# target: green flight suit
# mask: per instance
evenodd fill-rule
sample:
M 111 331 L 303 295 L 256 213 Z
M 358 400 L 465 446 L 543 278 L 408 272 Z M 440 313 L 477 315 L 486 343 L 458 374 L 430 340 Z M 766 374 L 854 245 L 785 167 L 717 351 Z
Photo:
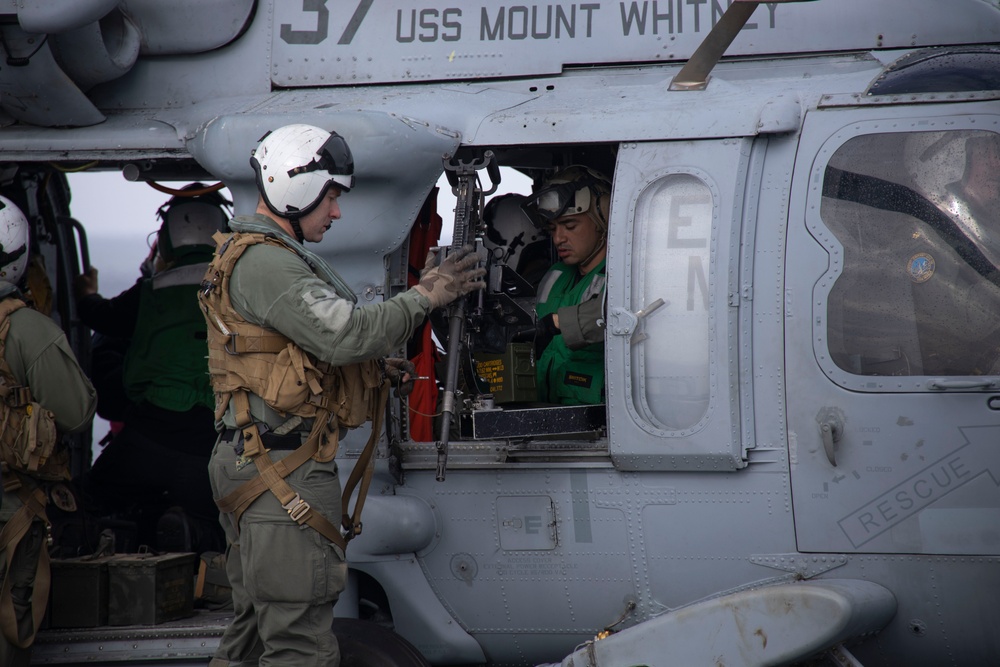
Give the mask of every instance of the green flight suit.
M 56 426 L 60 433 L 78 432 L 88 427 L 96 409 L 96 392 L 81 368 L 63 332 L 52 320 L 26 306 L 10 314 L 10 326 L 4 348 L 4 358 L 17 382 L 30 388 L 33 400 L 54 413 Z M 42 521 L 36 518 L 16 548 L 11 568 L 12 594 L 19 638 L 23 641 L 34 634 L 32 600 L 38 560 L 46 543 L 46 531 Z M 0 667 L 27 666 L 30 660 L 30 649 L 15 646 L 0 634 Z M 0 509 L 0 531 L 23 505 L 16 493 L 3 493 Z M 0 299 L 11 298 L 15 291 L 14 285 L 0 280 Z M 23 487 L 30 489 L 45 483 L 21 475 Z M 7 554 L 0 549 L 0 579 L 6 576 Z
M 239 531 L 223 516 L 228 542 L 227 572 L 233 589 L 235 617 L 224 636 L 210 666 L 235 665 L 337 667 L 340 652 L 332 632 L 333 605 L 346 582 L 345 553 L 310 527 L 296 525 L 271 492 L 264 492 L 240 517 Z M 354 293 L 323 259 L 303 247 L 264 215 L 234 217 L 229 226 L 233 231 L 274 234 L 296 248 L 296 252 L 264 244 L 251 245 L 234 265 L 230 282 L 230 298 L 237 313 L 250 322 L 280 333 L 317 358 L 339 366 L 387 356 L 408 340 L 430 311 L 430 302 L 413 289 L 383 302 L 357 308 Z M 322 462 L 310 459 L 284 480 L 314 509 L 337 524 L 341 513 L 341 490 L 336 461 Z M 255 464 L 241 456 L 241 443 L 224 430 L 211 457 L 210 470 L 215 498 L 223 498 L 257 473 Z M 287 420 L 251 392 L 250 407 L 253 418 L 273 431 Z M 232 404 L 222 419 L 224 428 L 235 428 Z M 311 425 L 304 423 L 294 430 L 303 442 Z M 291 451 L 271 449 L 270 457 L 277 462 Z

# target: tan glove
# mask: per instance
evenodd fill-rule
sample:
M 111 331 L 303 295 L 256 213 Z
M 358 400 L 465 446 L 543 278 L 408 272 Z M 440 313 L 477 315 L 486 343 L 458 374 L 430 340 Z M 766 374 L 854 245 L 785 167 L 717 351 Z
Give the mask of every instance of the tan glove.
M 399 358 L 385 358 L 383 370 L 386 377 L 395 388 L 395 393 L 398 397 L 403 398 L 407 397 L 413 391 L 416 375 L 415 365 L 410 360 Z
M 446 305 L 472 291 L 485 288 L 485 268 L 476 267 L 479 257 L 473 245 L 467 245 L 452 253 L 437 266 L 434 266 L 434 255 L 429 253 L 418 284 L 412 288 L 429 299 L 432 309 Z

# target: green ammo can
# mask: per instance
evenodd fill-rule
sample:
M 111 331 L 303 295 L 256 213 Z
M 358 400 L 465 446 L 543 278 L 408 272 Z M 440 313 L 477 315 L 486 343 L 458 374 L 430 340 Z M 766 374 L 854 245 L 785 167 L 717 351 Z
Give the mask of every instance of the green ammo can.
M 54 559 L 50 563 L 51 581 L 50 605 L 48 611 L 49 627 L 56 629 L 99 627 L 107 624 L 108 616 L 108 562 L 114 556 L 105 556 L 99 557 L 85 556 L 80 558 Z
M 509 343 L 504 352 L 500 354 L 474 353 L 476 373 L 488 383 L 496 404 L 537 401 L 536 376 L 533 354 L 533 344 L 527 342 Z
M 130 625 L 153 625 L 194 615 L 194 603 L 195 565 L 197 553 L 172 553 L 156 555 L 150 553 L 118 554 L 108 562 L 108 624 L 113 626 Z

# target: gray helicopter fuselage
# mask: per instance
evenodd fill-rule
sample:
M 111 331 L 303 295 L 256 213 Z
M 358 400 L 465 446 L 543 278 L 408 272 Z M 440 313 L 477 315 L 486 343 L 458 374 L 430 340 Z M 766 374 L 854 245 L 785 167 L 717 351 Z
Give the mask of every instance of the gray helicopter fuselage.
M 347 551 L 353 578 L 336 611 L 357 618 L 374 599 L 398 632 L 435 665 L 572 663 L 579 664 L 791 664 L 839 648 L 866 665 L 984 665 L 999 662 L 1000 586 L 1000 309 L 1000 208 L 947 200 L 967 165 L 933 162 L 931 144 L 989 145 L 1000 125 L 1000 5 L 982 0 L 762 3 L 701 87 L 672 91 L 671 83 L 731 3 L 669 1 L 441 4 L 362 0 L 356 7 L 322 2 L 236 1 L 188 26 L 153 0 L 91 3 L 93 16 L 48 15 L 39 3 L 5 11 L 21 23 L 5 27 L 7 56 L 31 54 L 28 64 L 0 69 L 0 155 L 25 171 L 51 163 L 124 171 L 131 180 L 187 180 L 190 172 L 225 182 L 244 214 L 257 205 L 249 153 L 264 133 L 289 122 L 309 122 L 342 133 L 355 155 L 357 182 L 318 249 L 356 291 L 361 307 L 405 288 L 409 231 L 442 173 L 442 157 L 493 150 L 502 165 L 533 176 L 591 155 L 614 178 L 608 237 L 605 352 L 606 398 L 596 426 L 518 430 L 517 411 L 465 405 L 462 436 L 451 439 L 446 481 L 436 481 L 437 447 L 407 438 L 408 410 L 397 403 L 394 425 L 382 440 L 360 534 Z M 136 53 L 110 53 L 102 80 L 81 64 L 101 50 L 84 37 L 96 22 Z M 347 475 L 368 435 L 360 429 L 341 446 L 342 474 Z M 816 596 L 843 601 L 828 625 L 806 611 Z M 65 646 L 46 638 L 38 654 L 56 656 Z M 547 407 L 553 425 L 572 409 Z M 182 9 L 199 18 L 202 3 L 190 1 Z M 985 184 L 1000 192 L 999 170 Z

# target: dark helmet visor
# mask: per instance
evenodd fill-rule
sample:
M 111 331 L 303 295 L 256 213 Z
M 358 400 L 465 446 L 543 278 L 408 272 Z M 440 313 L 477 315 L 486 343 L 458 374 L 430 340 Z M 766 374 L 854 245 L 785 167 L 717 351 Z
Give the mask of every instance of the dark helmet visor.
M 547 187 L 529 198 L 522 206 L 530 218 L 538 224 L 544 224 L 562 216 L 569 207 L 577 204 L 577 192 L 581 189 L 579 181 L 572 183 L 561 183 Z M 582 189 L 589 194 L 585 185 Z
M 352 154 L 344 138 L 336 133 L 331 133 L 330 137 L 317 152 L 320 166 L 331 174 L 344 175 L 354 175 L 354 163 Z
M 590 188 L 588 183 L 582 184 L 578 181 L 566 183 L 560 183 L 544 188 L 530 198 L 521 206 L 536 225 L 543 226 L 556 219 L 566 214 L 568 209 L 573 208 L 572 213 L 580 213 L 589 210 L 590 204 Z
M 313 171 L 325 171 L 332 176 L 332 183 L 345 190 L 350 190 L 354 184 L 354 163 L 352 154 L 346 140 L 335 132 L 331 132 L 330 136 L 316 152 L 317 157 L 306 165 L 292 169 L 289 173 L 289 177 Z

